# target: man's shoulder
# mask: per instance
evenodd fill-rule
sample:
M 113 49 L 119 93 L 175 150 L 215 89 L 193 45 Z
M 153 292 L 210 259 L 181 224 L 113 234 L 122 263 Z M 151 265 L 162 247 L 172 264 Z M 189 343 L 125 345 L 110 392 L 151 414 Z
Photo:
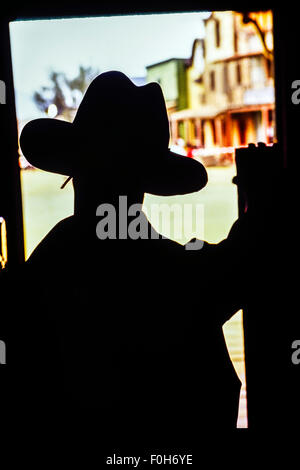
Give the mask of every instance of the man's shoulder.
M 65 251 L 71 245 L 74 238 L 78 232 L 75 227 L 79 224 L 75 216 L 70 216 L 58 222 L 48 233 L 40 242 L 34 250 L 25 264 L 32 265 L 39 261 L 45 260 L 47 258 L 51 259 L 54 256 L 60 256 L 62 251 Z

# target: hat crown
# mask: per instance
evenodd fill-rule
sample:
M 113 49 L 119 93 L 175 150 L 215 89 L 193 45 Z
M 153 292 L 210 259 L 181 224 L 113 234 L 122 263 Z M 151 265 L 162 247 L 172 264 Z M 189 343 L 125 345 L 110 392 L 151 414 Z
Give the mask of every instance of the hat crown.
M 163 93 L 158 83 L 151 83 L 138 87 L 122 72 L 112 71 L 103 73 L 94 79 L 88 88 L 79 107 L 73 122 L 81 134 L 96 132 L 101 135 L 102 145 L 109 145 L 113 142 L 117 142 L 121 147 L 132 150 L 137 149 L 141 146 L 149 149 L 168 148 L 170 135 L 168 118 Z

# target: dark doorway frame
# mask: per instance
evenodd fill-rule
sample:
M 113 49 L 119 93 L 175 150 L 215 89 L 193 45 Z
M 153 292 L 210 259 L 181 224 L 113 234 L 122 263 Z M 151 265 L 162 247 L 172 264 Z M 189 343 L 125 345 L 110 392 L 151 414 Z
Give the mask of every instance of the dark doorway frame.
M 146 3 L 127 1 L 125 5 L 118 1 L 90 3 L 90 2 L 66 1 L 62 3 L 55 1 L 46 5 L 36 2 L 27 2 L 22 6 L 13 6 L 6 11 L 0 21 L 0 41 L 1 45 L 0 66 L 0 79 L 6 83 L 6 104 L 0 106 L 1 144 L 1 155 L 2 175 L 0 187 L 0 215 L 6 220 L 7 232 L 8 266 L 18 266 L 24 262 L 24 244 L 22 202 L 18 161 L 17 127 L 9 33 L 9 22 L 18 19 L 36 19 L 142 13 L 183 12 L 183 5 L 165 1 Z M 275 93 L 276 97 L 276 132 L 282 160 L 280 164 L 283 169 L 293 169 L 299 134 L 296 124 L 300 122 L 300 108 L 291 103 L 291 83 L 300 76 L 298 63 L 292 50 L 297 44 L 298 17 L 295 4 L 292 16 L 287 8 L 278 8 L 270 2 L 265 1 L 259 2 L 254 1 L 244 6 L 245 11 L 273 10 L 274 18 Z M 288 399 L 288 387 L 299 382 L 292 370 L 287 377 L 286 372 L 272 366 L 269 376 L 275 396 L 270 405 L 267 404 L 266 416 L 270 425 L 274 422 L 278 424 L 280 416 L 274 417 L 274 405 Z M 184 4 L 184 11 L 239 10 L 241 5 L 233 1 L 205 1 L 189 1 Z M 250 427 L 259 427 L 266 424 L 261 415 L 262 406 L 257 402 L 255 391 L 251 394 L 255 387 L 255 383 L 251 383 L 251 377 L 247 377 L 248 402 L 252 400 L 250 416 L 248 416 Z M 258 357 L 246 357 L 246 369 L 254 370 Z M 278 385 L 282 375 L 289 380 L 284 389 Z M 300 411 L 296 401 L 297 397 L 293 395 L 290 399 L 295 410 Z M 276 341 L 281 338 L 278 328 L 274 333 Z M 285 346 L 289 338 L 282 338 Z M 293 320 L 293 314 L 289 313 L 289 318 Z

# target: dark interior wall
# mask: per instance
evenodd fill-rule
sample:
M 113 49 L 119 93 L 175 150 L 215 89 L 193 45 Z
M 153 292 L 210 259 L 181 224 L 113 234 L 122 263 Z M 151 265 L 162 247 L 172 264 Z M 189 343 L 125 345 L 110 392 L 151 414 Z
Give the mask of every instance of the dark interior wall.
M 18 18 L 41 18 L 122 13 L 180 11 L 183 7 L 182 2 L 125 2 L 96 2 L 66 1 L 62 3 L 57 1 L 49 3 L 25 2 L 16 8 L 11 8 L 0 21 L 0 41 L 1 45 L 0 64 L 0 79 L 6 83 L 6 104 L 0 106 L 1 149 L 0 214 L 7 220 L 9 264 L 20 264 L 24 259 L 22 213 L 19 171 L 17 160 L 17 133 L 9 43 L 8 20 Z M 257 399 L 255 417 L 257 425 L 271 426 L 272 422 L 278 425 L 283 422 L 290 424 L 295 415 L 300 417 L 298 370 L 289 363 L 290 347 L 292 340 L 300 338 L 299 322 L 292 304 L 292 297 L 284 304 L 282 295 L 281 302 L 264 298 L 261 306 L 268 308 L 268 317 L 276 320 L 276 324 L 265 321 L 265 331 L 273 324 L 271 337 L 265 337 L 266 349 L 270 340 L 275 349 L 272 360 L 268 361 L 268 385 L 272 387 L 273 395 L 269 403 Z M 299 34 L 299 6 L 295 5 L 291 7 L 286 6 L 279 9 L 274 8 L 276 111 L 277 133 L 280 149 L 282 167 L 293 169 L 298 159 L 300 107 L 292 102 L 292 83 L 300 78 L 298 50 Z M 204 1 L 200 2 L 184 2 L 184 11 L 228 9 L 240 10 L 241 4 L 237 2 Z M 248 2 L 247 7 L 243 2 L 243 8 L 250 10 L 272 9 L 272 2 Z M 283 207 L 294 207 L 296 199 L 292 192 L 285 192 L 282 196 Z M 287 287 L 288 266 L 284 265 L 285 272 L 278 270 L 277 275 L 285 277 L 285 283 L 278 282 L 277 286 L 283 293 Z M 265 310 L 261 307 L 258 314 L 265 315 Z M 278 227 L 279 231 L 283 220 L 279 218 Z M 259 347 L 262 349 L 263 335 Z M 282 323 L 289 326 L 282 329 Z
M 271 9 L 275 3 L 269 0 L 259 2 L 255 0 L 242 3 L 236 0 L 215 0 L 212 2 L 208 0 L 204 0 L 200 1 L 192 0 L 182 3 L 182 1 L 160 0 L 145 1 L 129 0 L 125 2 L 120 1 L 100 1 L 98 2 L 90 0 L 83 2 L 79 0 L 66 0 L 62 3 L 57 0 L 51 2 L 43 3 L 31 0 L 20 4 L 16 2 L 16 6 L 7 6 L 7 17 L 32 18 L 40 18 L 78 16 L 89 16 L 105 14 L 130 14 L 141 13 L 194 11 L 201 10 L 205 11 L 220 10 L 249 10 L 258 11 Z
M 5 83 L 5 103 L 0 105 L 0 133 L 1 137 L 0 144 L 1 173 L 0 188 L 0 216 L 4 218 L 6 222 L 7 232 L 7 247 L 9 262 L 10 265 L 15 265 L 24 261 L 24 250 L 22 210 L 20 180 L 18 161 L 18 152 L 17 129 L 14 95 L 10 50 L 9 29 L 8 22 L 4 19 L 0 19 L 0 42 L 1 46 L 0 63 L 0 79 Z

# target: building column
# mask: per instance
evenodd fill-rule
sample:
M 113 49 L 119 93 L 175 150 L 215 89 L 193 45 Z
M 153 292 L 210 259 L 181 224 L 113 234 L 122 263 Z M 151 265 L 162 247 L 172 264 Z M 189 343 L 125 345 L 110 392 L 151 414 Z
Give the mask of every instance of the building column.
M 204 121 L 204 137 L 205 147 L 214 147 L 215 143 L 214 140 L 214 136 L 212 120 L 210 119 L 208 119 Z
M 185 144 L 189 142 L 190 141 L 189 128 L 189 124 L 188 119 L 185 119 L 184 122 L 184 136 Z
M 174 144 L 177 141 L 178 137 L 178 124 L 177 120 L 171 120 L 171 139 Z
M 223 146 L 222 126 L 221 120 L 220 118 L 215 118 L 215 122 L 216 138 L 216 144 L 221 147 Z
M 232 145 L 232 119 L 230 113 L 227 113 L 225 119 L 225 125 L 226 133 L 225 140 L 225 144 L 227 147 L 231 147 Z
M 195 120 L 195 124 L 197 135 L 197 144 L 200 148 L 203 144 L 203 139 L 201 127 L 201 120 L 200 118 L 196 118 Z

